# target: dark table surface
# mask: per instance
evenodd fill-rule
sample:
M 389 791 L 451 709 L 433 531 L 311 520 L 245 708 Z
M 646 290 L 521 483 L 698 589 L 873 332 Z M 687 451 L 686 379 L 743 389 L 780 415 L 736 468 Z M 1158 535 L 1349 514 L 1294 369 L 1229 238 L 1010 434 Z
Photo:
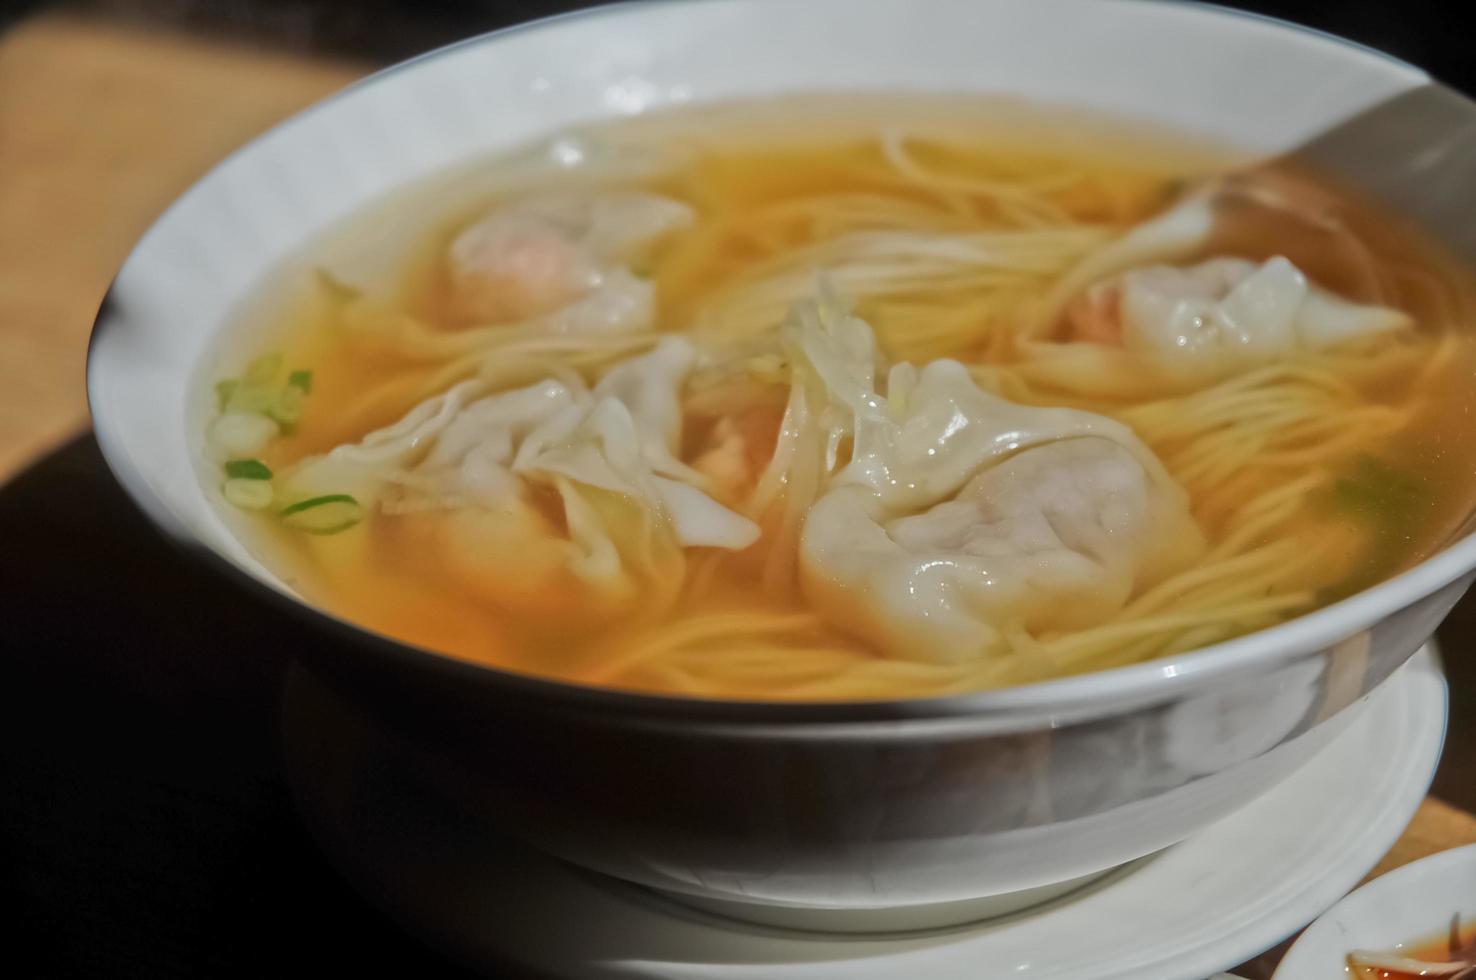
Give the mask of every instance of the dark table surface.
M 462 973 L 385 922 L 344 884 L 303 830 L 284 786 L 279 759 L 277 712 L 283 671 L 302 628 L 239 592 L 176 551 L 150 527 L 108 476 L 95 443 L 88 435 L 63 448 L 0 490 L 0 620 L 7 657 L 0 705 L 0 890 L 13 896 L 0 976 L 106 978 L 364 976 L 454 977 Z
M 461 971 L 386 922 L 343 883 L 302 829 L 280 775 L 277 717 L 280 680 L 301 630 L 185 559 L 156 535 L 108 477 L 92 438 L 84 435 L 0 488 L 0 647 L 6 654 L 0 703 L 0 896 L 21 913 L 0 929 L 0 977 L 287 977 L 322 975 L 462 976 Z M 97 0 L 64 5 L 105 17 L 176 25 L 276 45 L 391 60 L 475 31 L 580 3 L 438 1 L 421 4 L 275 0 Z M 1443 5 L 1355 3 L 1268 3 L 1255 6 L 1355 37 L 1425 65 L 1447 80 L 1471 89 L 1476 73 L 1463 33 L 1443 27 Z M 1476 601 L 1457 608 L 1441 632 L 1452 689 L 1452 725 L 1434 793 L 1476 811 Z M 39 3 L 0 0 L 0 21 Z

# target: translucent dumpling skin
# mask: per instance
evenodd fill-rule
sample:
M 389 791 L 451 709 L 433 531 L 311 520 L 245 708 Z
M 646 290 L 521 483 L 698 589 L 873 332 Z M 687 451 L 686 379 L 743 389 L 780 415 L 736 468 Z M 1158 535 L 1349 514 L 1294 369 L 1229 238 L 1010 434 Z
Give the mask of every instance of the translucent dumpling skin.
M 650 325 L 652 304 L 651 285 L 633 274 L 629 266 L 646 250 L 671 233 L 692 224 L 694 214 L 686 204 L 651 193 L 610 191 L 539 196 L 499 207 L 465 229 L 451 243 L 446 258 L 453 316 L 461 320 L 488 323 L 543 321 L 558 331 L 578 333 L 643 329 Z
M 905 364 L 892 370 L 885 409 L 856 423 L 855 456 L 814 506 L 804 527 L 801 548 L 802 579 L 807 596 L 833 623 L 861 637 L 890 656 L 953 663 L 998 652 L 1003 631 L 1067 629 L 1098 623 L 1120 609 L 1134 592 L 1199 555 L 1203 537 L 1189 514 L 1187 496 L 1129 429 L 1103 417 L 1070 409 L 1039 409 L 1016 405 L 978 389 L 958 362 L 937 361 L 918 373 Z
M 760 533 L 753 522 L 718 503 L 705 492 L 705 477 L 675 459 L 681 436 L 679 392 L 694 364 L 695 352 L 686 340 L 671 336 L 645 354 L 619 363 L 590 391 L 577 382 L 548 379 L 523 388 L 489 394 L 480 380 L 462 383 L 412 409 L 400 422 L 323 455 L 306 458 L 283 478 L 288 500 L 348 492 L 364 507 L 409 523 L 434 552 L 422 557 L 441 566 L 469 593 L 524 612 L 563 607 L 610 611 L 638 600 L 657 605 L 680 584 L 686 547 L 740 549 L 750 546 Z
M 1259 264 L 1236 258 L 1219 258 L 1188 267 L 1152 266 L 1125 273 L 1115 287 L 1124 346 L 1206 371 L 1264 363 L 1295 349 L 1318 350 L 1409 327 L 1411 319 L 1397 310 L 1349 302 L 1314 285 L 1287 259 L 1277 256 Z
M 1326 230 L 1330 220 L 1301 205 L 1287 188 L 1253 181 L 1202 189 L 1161 214 L 1129 229 L 1117 240 L 1091 254 L 1057 284 L 1047 305 L 1051 318 L 1065 311 L 1069 340 L 1127 349 L 1176 380 L 1202 380 L 1270 362 L 1292 351 L 1333 349 L 1413 327 L 1413 319 L 1398 309 L 1351 301 L 1316 285 L 1288 258 L 1276 254 L 1261 262 L 1224 254 L 1191 264 L 1190 260 L 1210 250 L 1217 223 L 1215 200 L 1219 197 L 1238 197 Z

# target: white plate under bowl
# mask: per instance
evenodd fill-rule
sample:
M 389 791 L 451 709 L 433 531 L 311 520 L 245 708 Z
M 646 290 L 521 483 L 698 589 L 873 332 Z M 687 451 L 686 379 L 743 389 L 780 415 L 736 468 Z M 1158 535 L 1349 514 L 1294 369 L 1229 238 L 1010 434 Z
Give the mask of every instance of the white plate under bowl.
M 289 681 L 283 734 L 298 803 L 326 850 L 372 900 L 427 941 L 477 966 L 579 980 L 887 980 L 899 977 L 958 980 L 1005 977 L 1045 980 L 1197 980 L 1251 958 L 1310 921 L 1355 885 L 1398 838 L 1426 793 L 1443 743 L 1447 709 L 1445 684 L 1433 654 L 1425 649 L 1352 711 L 1358 714 L 1335 740 L 1283 784 L 1189 840 L 1118 871 L 1068 897 L 1012 917 L 927 933 L 841 936 L 757 928 L 695 912 L 650 892 L 578 870 L 492 832 L 440 801 L 391 746 L 304 673 Z M 1278 974 L 1313 980 L 1321 973 Z
M 1422 945 L 1445 934 L 1452 916 L 1459 915 L 1463 924 L 1476 921 L 1476 844 L 1435 854 L 1378 878 L 1344 898 L 1303 933 L 1279 966 L 1273 980 L 1347 980 L 1344 957 L 1354 949 L 1385 951 Z

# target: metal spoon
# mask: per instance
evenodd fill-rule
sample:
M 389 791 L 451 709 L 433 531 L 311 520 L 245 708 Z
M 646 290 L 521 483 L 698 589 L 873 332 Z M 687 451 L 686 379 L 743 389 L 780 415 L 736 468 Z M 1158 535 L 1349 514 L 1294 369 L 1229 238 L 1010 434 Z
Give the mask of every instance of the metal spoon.
M 1444 85 L 1429 82 L 1355 115 L 1287 154 L 1283 158 L 1304 162 L 1346 181 L 1421 224 L 1464 257 L 1476 259 L 1476 102 Z

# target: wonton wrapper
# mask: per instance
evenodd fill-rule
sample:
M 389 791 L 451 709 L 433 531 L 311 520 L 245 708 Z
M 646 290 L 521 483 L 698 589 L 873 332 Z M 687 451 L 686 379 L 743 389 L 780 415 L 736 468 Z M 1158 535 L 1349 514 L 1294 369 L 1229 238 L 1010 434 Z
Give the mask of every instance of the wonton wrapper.
M 1204 537 L 1189 513 L 1187 496 L 1129 428 L 1091 412 L 1019 406 L 979 389 L 958 361 L 934 361 L 920 372 L 906 364 L 892 368 L 886 400 L 869 402 L 855 422 L 854 455 L 809 513 L 801 540 L 801 573 L 806 595 L 832 622 L 899 658 L 958 663 L 1000 651 L 1003 627 L 1077 628 L 1102 621 L 1121 608 L 1133 593 L 1202 553 Z
M 654 316 L 652 284 L 634 275 L 629 265 L 660 240 L 694 222 L 693 211 L 685 204 L 659 195 L 633 191 L 554 193 L 526 198 L 496 208 L 461 232 L 450 244 L 445 262 L 452 291 L 451 313 L 457 320 L 486 323 L 542 321 L 556 332 L 581 333 L 649 329 Z
M 708 497 L 699 486 L 704 479 L 674 457 L 681 438 L 679 392 L 696 356 L 686 340 L 670 337 L 647 354 L 619 364 L 591 392 L 553 379 L 489 396 L 482 381 L 465 382 L 413 408 L 400 422 L 298 465 L 283 479 L 289 500 L 327 493 L 351 493 L 363 506 L 406 518 L 468 592 L 511 607 L 546 611 L 557 608 L 610 610 L 642 598 L 656 605 L 675 594 L 684 570 L 684 548 L 701 546 L 740 549 L 757 539 L 757 526 Z

